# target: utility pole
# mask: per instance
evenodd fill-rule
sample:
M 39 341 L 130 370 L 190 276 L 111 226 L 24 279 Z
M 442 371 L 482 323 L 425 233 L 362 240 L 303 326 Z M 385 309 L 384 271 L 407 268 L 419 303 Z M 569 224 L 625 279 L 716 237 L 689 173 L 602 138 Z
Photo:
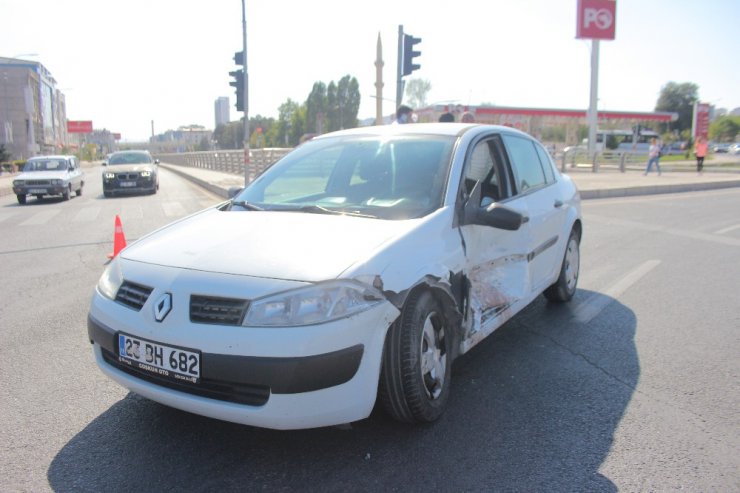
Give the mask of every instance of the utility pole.
M 591 69 L 590 92 L 590 101 L 588 113 L 588 144 L 587 149 L 590 160 L 596 151 L 596 140 L 598 120 L 598 112 L 597 108 L 598 96 L 599 50 L 599 39 L 592 39 L 591 54 Z
M 250 135 L 249 128 L 248 93 L 247 46 L 247 38 L 246 15 L 245 0 L 242 0 L 242 24 L 243 46 L 243 60 L 244 72 L 243 85 L 244 117 L 244 134 L 243 138 L 244 154 L 245 176 L 245 188 L 249 183 L 250 148 L 249 139 Z
M 394 110 L 398 108 L 401 104 L 404 90 L 404 82 L 402 78 L 403 64 L 403 50 L 404 46 L 403 41 L 403 25 L 399 25 L 398 30 L 398 44 L 397 67 L 397 76 L 396 99 L 396 105 Z

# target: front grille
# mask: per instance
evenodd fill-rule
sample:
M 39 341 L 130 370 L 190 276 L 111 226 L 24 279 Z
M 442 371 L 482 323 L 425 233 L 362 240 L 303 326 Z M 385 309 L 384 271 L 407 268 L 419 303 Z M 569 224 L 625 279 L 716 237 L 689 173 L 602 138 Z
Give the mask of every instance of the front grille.
M 140 177 L 138 172 L 130 172 L 128 173 L 117 173 L 116 177 L 120 180 L 136 180 Z
M 141 309 L 147 300 L 153 289 L 149 287 L 138 284 L 128 281 L 124 281 L 118 290 L 115 300 L 116 301 L 138 311 Z
M 110 365 L 123 372 L 153 384 L 190 394 L 217 400 L 254 406 L 261 406 L 267 403 L 270 395 L 270 388 L 266 386 L 241 384 L 205 378 L 201 376 L 200 383 L 196 384 L 171 380 L 130 366 L 119 362 L 117 356 L 106 350 L 101 348 L 104 361 Z M 207 366 L 207 361 L 203 361 L 203 367 Z
M 25 184 L 28 186 L 49 186 L 50 184 L 50 180 L 25 180 Z
M 196 295 L 192 295 L 190 301 L 190 321 L 196 323 L 226 325 L 231 325 L 236 326 L 241 325 L 244 315 L 249 304 L 248 300 L 238 299 L 222 298 Z

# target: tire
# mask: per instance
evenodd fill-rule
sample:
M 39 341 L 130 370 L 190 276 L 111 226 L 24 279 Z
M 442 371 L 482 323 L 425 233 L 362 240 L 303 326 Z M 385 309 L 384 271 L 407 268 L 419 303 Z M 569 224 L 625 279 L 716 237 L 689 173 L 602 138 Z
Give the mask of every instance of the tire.
M 82 195 L 84 183 L 81 183 L 79 188 L 75 192 L 78 197 Z
M 112 196 L 112 192 L 106 191 L 102 192 L 104 193 L 104 197 L 108 198 Z
M 26 195 L 22 195 L 18 194 L 17 196 L 17 200 L 19 204 L 24 205 L 22 204 L 26 204 Z
M 572 230 L 567 245 L 559 276 L 556 282 L 547 288 L 544 292 L 545 297 L 550 301 L 555 302 L 566 302 L 571 300 L 575 294 L 579 275 L 580 263 L 580 249 L 579 251 L 580 235 L 574 230 Z
M 66 201 L 70 200 L 72 188 L 70 183 L 65 190 L 62 195 L 64 201 Z
M 450 392 L 452 342 L 453 338 L 452 333 L 445 320 L 440 305 L 428 291 L 421 291 L 412 294 L 406 303 L 399 318 L 390 327 L 385 342 L 379 388 L 379 398 L 387 413 L 397 420 L 410 423 L 435 421 L 443 412 Z

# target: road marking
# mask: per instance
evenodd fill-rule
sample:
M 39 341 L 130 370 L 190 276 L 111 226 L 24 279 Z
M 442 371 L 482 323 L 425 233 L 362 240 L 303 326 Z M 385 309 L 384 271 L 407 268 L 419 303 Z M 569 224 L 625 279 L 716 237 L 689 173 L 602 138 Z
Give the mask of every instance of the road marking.
M 737 225 L 728 227 L 727 227 L 714 232 L 714 234 L 721 235 L 722 235 L 740 228 L 740 224 Z
M 75 222 L 89 222 L 95 220 L 102 209 L 99 207 L 87 207 L 80 210 L 75 216 L 72 221 Z
M 35 214 L 30 218 L 24 222 L 20 223 L 20 226 L 39 225 L 45 224 L 56 216 L 61 213 L 61 209 L 49 209 Z
M 17 214 L 18 213 L 12 212 L 10 213 L 0 213 L 0 222 L 2 222 Z
M 605 308 L 648 273 L 660 264 L 661 260 L 650 260 L 645 262 L 611 286 L 599 293 L 595 294 L 574 308 L 573 315 L 578 322 L 587 323 L 600 314 Z
M 634 221 L 617 219 L 599 215 L 587 214 L 585 216 L 587 220 L 592 220 L 611 225 L 615 225 L 655 232 L 663 233 L 696 240 L 706 241 L 733 246 L 740 246 L 740 239 L 724 237 L 720 235 L 697 232 L 647 224 Z
M 181 217 L 186 216 L 187 212 L 183 206 L 178 202 L 163 202 L 162 207 L 166 216 L 171 217 Z

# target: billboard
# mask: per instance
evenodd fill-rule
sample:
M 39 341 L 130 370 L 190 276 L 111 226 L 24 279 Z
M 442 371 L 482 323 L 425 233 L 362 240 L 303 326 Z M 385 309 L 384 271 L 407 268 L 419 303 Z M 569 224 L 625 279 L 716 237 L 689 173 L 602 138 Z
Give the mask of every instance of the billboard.
M 701 137 L 708 140 L 708 136 L 710 121 L 710 110 L 711 112 L 710 104 L 697 102 L 694 106 L 693 125 L 693 134 L 694 138 Z
M 67 133 L 93 133 L 93 126 L 92 121 L 67 121 Z
M 577 39 L 615 40 L 616 13 L 616 0 L 578 0 L 577 11 Z

